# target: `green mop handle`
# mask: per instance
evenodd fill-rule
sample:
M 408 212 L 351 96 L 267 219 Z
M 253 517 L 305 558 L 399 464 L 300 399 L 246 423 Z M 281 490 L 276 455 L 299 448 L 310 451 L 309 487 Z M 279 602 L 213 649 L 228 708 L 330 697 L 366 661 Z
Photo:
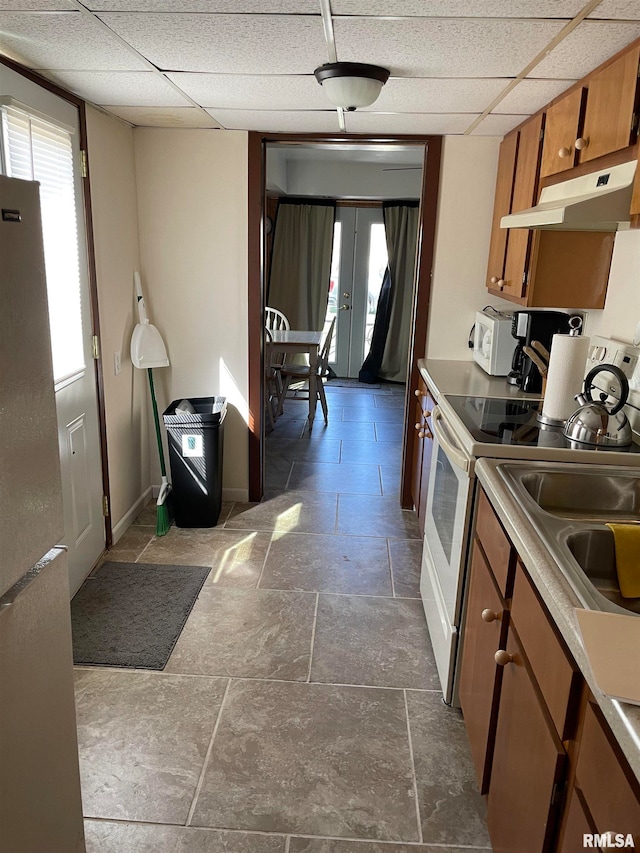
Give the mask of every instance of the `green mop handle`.
M 163 446 L 161 434 L 159 418 L 156 399 L 152 369 L 148 367 L 148 372 L 151 395 L 156 433 L 159 452 L 161 473 L 162 477 L 166 477 L 166 470 Z

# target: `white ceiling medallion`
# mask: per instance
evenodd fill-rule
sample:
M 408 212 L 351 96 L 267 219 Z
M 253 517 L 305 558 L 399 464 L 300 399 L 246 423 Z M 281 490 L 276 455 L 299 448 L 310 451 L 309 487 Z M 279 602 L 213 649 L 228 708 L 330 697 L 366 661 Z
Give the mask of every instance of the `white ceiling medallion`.
M 339 107 L 351 112 L 359 108 L 368 106 L 375 102 L 379 95 L 390 74 L 389 70 L 378 66 L 363 63 L 341 62 L 325 64 L 315 69 L 314 74 L 319 84 L 321 84 L 328 99 L 334 106 Z

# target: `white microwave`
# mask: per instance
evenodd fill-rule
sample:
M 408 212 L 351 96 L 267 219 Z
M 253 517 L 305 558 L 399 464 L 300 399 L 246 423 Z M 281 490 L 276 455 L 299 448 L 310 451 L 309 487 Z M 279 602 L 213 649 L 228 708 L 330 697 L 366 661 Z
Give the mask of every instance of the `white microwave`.
M 506 376 L 511 370 L 513 354 L 517 341 L 511 334 L 513 314 L 494 314 L 485 310 L 476 313 L 473 348 L 473 358 L 488 374 L 498 376 Z

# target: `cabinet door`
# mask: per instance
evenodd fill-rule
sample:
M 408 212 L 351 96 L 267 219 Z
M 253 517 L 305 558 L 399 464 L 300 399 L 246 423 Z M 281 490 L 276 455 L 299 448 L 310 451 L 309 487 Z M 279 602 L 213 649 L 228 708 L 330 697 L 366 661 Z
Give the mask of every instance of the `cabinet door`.
M 575 166 L 577 159 L 577 151 L 575 147 L 575 141 L 580 136 L 582 120 L 584 116 L 584 106 L 586 94 L 586 89 L 580 87 L 546 110 L 546 116 L 544 138 L 540 176 L 543 177 L 565 171 Z
M 585 145 L 580 152 L 579 159 L 583 163 L 629 146 L 635 137 L 634 117 L 640 53 L 640 47 L 636 47 L 624 55 L 588 80 L 588 92 L 584 128 L 582 140 Z
M 583 839 L 585 834 L 591 834 L 595 831 L 592 825 L 587 811 L 581 801 L 578 792 L 574 789 L 572 793 L 566 817 L 564 830 L 562 836 L 562 840 L 557 853 L 574 853 L 584 849 Z
M 413 503 L 416 508 L 419 508 L 420 496 L 421 475 L 423 460 L 423 443 L 420 437 L 420 432 L 422 428 L 422 407 L 419 400 L 415 402 L 414 413 L 414 422 L 415 428 L 413 440 L 412 463 L 411 486 L 411 494 Z
M 537 202 L 538 174 L 540 158 L 543 115 L 538 115 L 521 127 L 511 212 L 515 212 L 532 207 Z M 526 289 L 525 273 L 527 269 L 530 253 L 532 232 L 527 229 L 509 229 L 505 267 L 503 294 L 518 298 L 522 297 Z
M 500 221 L 502 217 L 510 213 L 513 191 L 519 134 L 515 132 L 506 136 L 501 143 L 499 157 L 491 235 L 487 275 L 487 288 L 498 291 L 503 282 L 508 230 L 500 228 Z
M 506 651 L 511 660 L 504 667 L 492 769 L 488 799 L 488 826 L 494 853 L 546 853 L 550 848 L 554 828 L 555 808 L 553 802 L 556 785 L 563 771 L 566 758 L 562 745 L 550 726 L 525 665 L 523 654 L 514 632 L 510 629 Z
M 506 613 L 479 544 L 475 540 L 473 548 L 463 640 L 459 690 L 459 697 L 480 790 L 484 794 L 488 790 L 499 693 L 503 670 L 495 663 L 494 654 L 506 637 Z

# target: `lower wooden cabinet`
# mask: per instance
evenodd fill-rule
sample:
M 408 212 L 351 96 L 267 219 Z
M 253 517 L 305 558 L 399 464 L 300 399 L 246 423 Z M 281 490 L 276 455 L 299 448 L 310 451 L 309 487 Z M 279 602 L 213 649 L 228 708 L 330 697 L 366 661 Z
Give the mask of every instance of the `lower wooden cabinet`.
M 411 491 L 413 502 L 417 512 L 420 532 L 424 534 L 424 525 L 433 437 L 431 432 L 430 419 L 435 403 L 424 382 L 420 380 L 418 388 L 415 392 L 415 399 L 414 419 L 415 430 L 412 454 L 412 468 Z
M 468 592 L 466 618 L 459 687 L 459 699 L 463 713 L 480 791 L 484 794 L 488 790 L 500 688 L 503 669 L 495 663 L 494 654 L 506 640 L 506 611 L 480 546 L 476 540 L 473 547 L 471 576 Z
M 560 845 L 558 849 L 558 853 L 575 853 L 580 850 L 584 849 L 584 835 L 595 833 L 595 829 L 589 818 L 588 812 L 585 808 L 582 802 L 578 791 L 573 789 L 567 809 L 566 821 Z
M 487 823 L 494 853 L 543 853 L 551 849 L 554 839 L 559 787 L 566 760 L 566 754 L 543 709 L 526 667 L 524 655 L 514 632 L 510 630 L 503 658 L 504 667 L 493 761 L 489 790 Z

